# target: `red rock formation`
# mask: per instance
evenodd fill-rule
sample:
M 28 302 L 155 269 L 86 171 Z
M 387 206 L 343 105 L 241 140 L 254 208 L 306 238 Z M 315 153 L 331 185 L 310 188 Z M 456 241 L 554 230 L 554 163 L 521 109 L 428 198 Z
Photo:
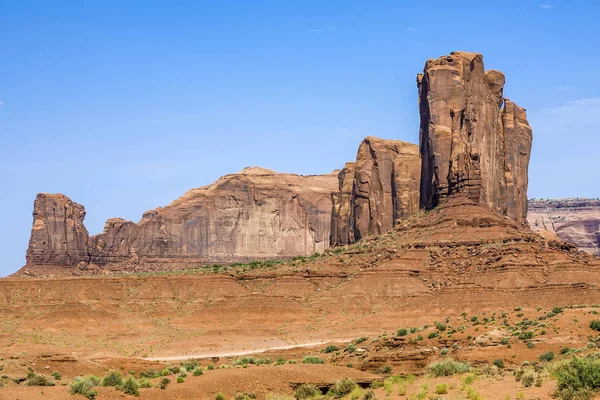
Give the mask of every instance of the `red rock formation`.
M 527 219 L 533 231 L 544 234 L 550 233 L 555 235 L 561 240 L 575 244 L 579 249 L 593 255 L 600 256 L 600 200 L 596 199 L 531 199 L 528 203 L 529 210 Z
M 419 196 L 420 162 L 418 146 L 400 141 L 379 139 L 374 137 L 366 137 L 359 147 L 356 161 L 353 166 L 348 164 L 339 174 L 339 192 L 333 195 L 332 231 L 331 245 L 345 245 L 368 235 L 381 234 L 393 228 L 397 219 L 401 219 L 411 215 L 419 209 Z
M 39 193 L 34 201 L 33 223 L 29 245 L 26 255 L 27 264 L 64 265 L 75 265 L 83 261 L 88 262 L 88 247 L 89 235 L 83 223 L 85 211 L 83 206 L 72 201 L 66 196 L 62 194 L 51 194 Z
M 35 202 L 34 221 L 27 258 L 28 265 L 77 265 L 81 260 L 99 265 L 127 261 L 150 260 L 156 264 L 164 263 L 203 264 L 217 262 L 228 263 L 256 259 L 285 258 L 322 252 L 329 247 L 331 212 L 331 192 L 335 189 L 336 175 L 302 176 L 290 174 L 280 174 L 262 168 L 248 168 L 239 173 L 225 176 L 208 186 L 191 190 L 168 206 L 146 212 L 138 223 L 116 218 L 108 220 L 102 233 L 90 238 L 83 224 L 84 208 L 62 195 L 39 195 Z
M 454 193 L 465 193 L 471 199 L 519 222 L 525 222 L 527 210 L 527 174 L 532 138 L 524 109 L 503 98 L 504 74 L 495 70 L 485 71 L 482 55 L 474 53 L 454 52 L 449 55 L 427 61 L 423 73 L 418 75 L 419 101 L 421 118 L 420 145 L 422 159 L 421 178 L 421 207 L 431 209 Z

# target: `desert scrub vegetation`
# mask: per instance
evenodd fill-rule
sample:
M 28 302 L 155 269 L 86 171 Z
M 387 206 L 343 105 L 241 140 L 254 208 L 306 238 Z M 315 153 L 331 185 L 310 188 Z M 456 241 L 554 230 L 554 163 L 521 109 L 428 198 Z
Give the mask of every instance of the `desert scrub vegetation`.
M 600 331 L 600 320 L 592 320 L 590 323 L 589 327 L 594 330 L 596 331 Z
M 346 378 L 336 381 L 329 390 L 328 395 L 332 395 L 334 397 L 343 397 L 346 395 L 351 393 L 357 386 L 357 385 L 354 381 L 350 379 Z
M 60 380 L 62 379 L 62 375 L 59 371 L 55 371 L 50 375 L 56 380 Z
M 448 385 L 446 384 L 437 384 L 435 387 L 435 393 L 440 395 L 443 394 L 447 394 L 448 392 Z
M 324 360 L 319 357 L 315 356 L 306 356 L 303 360 L 302 362 L 305 364 L 324 364 Z
M 249 392 L 245 393 L 238 393 L 234 396 L 234 400 L 252 400 L 256 399 L 256 394 L 254 393 Z
M 552 374 L 557 378 L 557 388 L 555 395 L 562 400 L 588 400 L 593 398 L 600 390 L 600 354 L 597 354 L 584 357 L 579 357 L 575 356 L 569 361 L 558 363 L 552 370 Z
M 294 392 L 294 398 L 297 400 L 304 400 L 319 396 L 322 394 L 321 390 L 313 384 L 300 384 Z
M 171 382 L 170 379 L 166 378 L 162 378 L 159 384 L 159 388 L 162 389 L 166 389 L 167 387 L 170 383 Z
M 239 366 L 256 365 L 271 364 L 271 360 L 267 359 L 263 359 L 251 357 L 243 357 L 235 362 L 234 364 L 235 366 Z
M 42 375 L 35 374 L 33 371 L 29 371 L 29 372 L 25 381 L 25 385 L 28 386 L 55 386 L 55 383 L 51 381 L 46 377 Z
M 433 377 L 437 377 L 448 376 L 469 372 L 471 368 L 468 364 L 457 361 L 451 358 L 448 358 L 441 361 L 430 364 L 428 368 L 429 372 Z
M 325 353 L 331 353 L 337 350 L 338 350 L 337 346 L 333 345 L 329 345 L 322 351 Z
M 224 394 L 220 392 L 215 396 L 215 400 L 226 400 L 226 398 Z
M 83 396 L 89 400 L 94 400 L 97 395 L 97 391 L 93 390 L 94 387 L 99 385 L 101 381 L 99 377 L 92 375 L 82 377 L 78 377 L 73 380 L 69 386 L 69 393 L 73 395 L 78 394 Z
M 123 378 L 120 372 L 119 372 L 115 370 L 110 370 L 103 378 L 101 382 L 101 386 L 110 387 L 116 387 L 123 384 Z
M 122 389 L 123 393 L 130 395 L 137 396 L 139 396 L 140 392 L 139 391 L 139 385 L 136 380 L 132 377 L 129 377 L 122 385 Z

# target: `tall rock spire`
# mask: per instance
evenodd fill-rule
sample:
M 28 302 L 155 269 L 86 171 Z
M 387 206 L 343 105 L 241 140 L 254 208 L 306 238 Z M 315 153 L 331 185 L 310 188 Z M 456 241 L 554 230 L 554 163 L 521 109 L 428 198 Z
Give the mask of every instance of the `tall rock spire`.
M 471 199 L 519 222 L 525 222 L 527 210 L 527 173 L 532 140 L 532 132 L 523 109 L 503 97 L 505 78 L 501 72 L 493 70 L 485 71 L 481 53 L 454 52 L 449 55 L 426 61 L 423 74 L 418 74 L 417 83 L 419 90 L 420 125 L 421 179 L 420 202 L 422 208 L 431 209 L 448 197 L 456 193 L 464 193 Z

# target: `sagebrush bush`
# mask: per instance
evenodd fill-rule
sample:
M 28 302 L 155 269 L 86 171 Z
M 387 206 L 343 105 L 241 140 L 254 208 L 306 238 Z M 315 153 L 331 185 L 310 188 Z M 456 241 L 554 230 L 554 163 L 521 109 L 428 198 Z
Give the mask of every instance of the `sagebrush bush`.
M 140 378 L 138 381 L 139 388 L 150 388 L 153 386 L 148 378 Z
M 539 357 L 540 361 L 544 361 L 548 362 L 554 359 L 555 358 L 555 354 L 553 352 L 549 351 L 549 352 L 544 353 Z
M 62 379 L 62 375 L 59 371 L 55 371 L 50 375 L 56 380 L 60 380 Z
M 123 393 L 130 395 L 139 396 L 139 386 L 135 379 L 132 377 L 130 377 L 123 383 L 122 388 Z
M 162 378 L 159 384 L 159 388 L 162 389 L 166 389 L 168 385 L 171 382 L 170 379 L 166 378 Z
M 446 384 L 437 384 L 435 387 L 435 393 L 438 394 L 447 394 L 448 392 L 448 385 Z
M 193 371 L 193 376 L 198 376 L 203 375 L 203 371 L 201 367 L 196 367 Z
M 123 378 L 120 372 L 115 370 L 110 370 L 104 377 L 101 382 L 101 385 L 107 387 L 115 387 L 123 384 Z
M 563 400 L 584 400 L 591 399 L 600 389 L 600 359 L 597 355 L 581 358 L 575 357 L 568 362 L 558 365 L 554 371 L 558 383 L 556 392 L 556 396 Z
M 48 380 L 45 376 L 36 374 L 32 372 L 29 372 L 26 380 L 25 381 L 25 385 L 28 386 L 55 386 L 54 382 Z
M 226 400 L 226 398 L 223 393 L 219 392 L 219 394 L 218 392 L 215 398 L 215 400 Z
M 495 361 L 494 359 L 493 365 L 501 369 L 503 369 L 505 367 L 504 360 L 502 359 L 496 359 Z
M 99 385 L 101 379 L 90 374 L 90 376 L 82 377 L 75 378 L 71 383 L 69 387 L 69 393 L 73 395 L 78 394 L 83 396 L 89 400 L 94 400 L 97 395 L 97 391 L 93 390 L 94 387 Z
M 302 384 L 297 387 L 294 393 L 294 398 L 297 400 L 305 400 L 316 396 L 320 396 L 322 393 L 318 387 L 313 384 Z
M 590 328 L 596 331 L 600 331 L 600 320 L 592 320 L 590 323 Z
M 431 375 L 435 377 L 445 376 L 449 376 L 457 374 L 464 373 L 470 371 L 470 367 L 468 364 L 457 361 L 451 358 L 448 358 L 438 362 L 430 364 L 428 369 Z
M 350 379 L 344 378 L 334 383 L 334 385 L 330 388 L 330 392 L 335 396 L 342 397 L 352 392 L 357 386 L 357 385 L 354 381 Z
M 315 356 L 307 356 L 303 359 L 303 363 L 306 364 L 324 364 L 324 360 L 319 357 Z

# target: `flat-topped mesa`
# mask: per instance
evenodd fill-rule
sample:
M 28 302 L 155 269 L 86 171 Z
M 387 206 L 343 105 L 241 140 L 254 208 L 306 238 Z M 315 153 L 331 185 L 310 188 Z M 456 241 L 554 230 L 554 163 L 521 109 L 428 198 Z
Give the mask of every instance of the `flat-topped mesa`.
M 472 200 L 521 223 L 526 221 L 527 205 L 528 166 L 532 141 L 532 131 L 527 121 L 525 110 L 503 97 L 504 76 L 501 72 L 492 70 L 485 71 L 481 53 L 454 52 L 449 55 L 426 61 L 423 74 L 418 74 L 417 83 L 419 89 L 421 170 L 420 203 L 422 208 L 431 209 L 455 193 L 465 193 Z
M 83 223 L 85 213 L 84 208 L 62 195 L 38 195 L 34 209 L 34 222 L 27 258 L 28 265 L 45 265 L 74 266 L 83 261 L 102 266 L 126 261 L 153 260 L 139 268 L 153 268 L 151 264 L 171 268 L 219 262 L 228 263 L 271 258 L 288 258 L 322 252 L 329 247 L 331 212 L 331 193 L 336 187 L 336 174 L 309 176 L 276 173 L 267 169 L 250 168 L 238 173 L 225 176 L 208 186 L 191 190 L 167 206 L 145 212 L 138 223 L 116 218 L 108 220 L 101 234 L 89 237 Z
M 420 156 L 418 145 L 395 140 L 386 140 L 367 136 L 360 145 L 355 163 L 347 163 L 338 176 L 340 190 L 332 195 L 333 210 L 331 245 L 344 245 L 358 240 L 365 236 L 385 233 L 394 227 L 396 220 L 408 217 L 419 209 Z
M 76 265 L 81 262 L 86 262 L 90 259 L 88 253 L 89 235 L 83 223 L 85 215 L 85 210 L 83 206 L 72 201 L 66 196 L 62 194 L 52 194 L 40 193 L 35 197 L 33 213 L 33 224 L 26 259 L 28 264 L 51 265 Z

